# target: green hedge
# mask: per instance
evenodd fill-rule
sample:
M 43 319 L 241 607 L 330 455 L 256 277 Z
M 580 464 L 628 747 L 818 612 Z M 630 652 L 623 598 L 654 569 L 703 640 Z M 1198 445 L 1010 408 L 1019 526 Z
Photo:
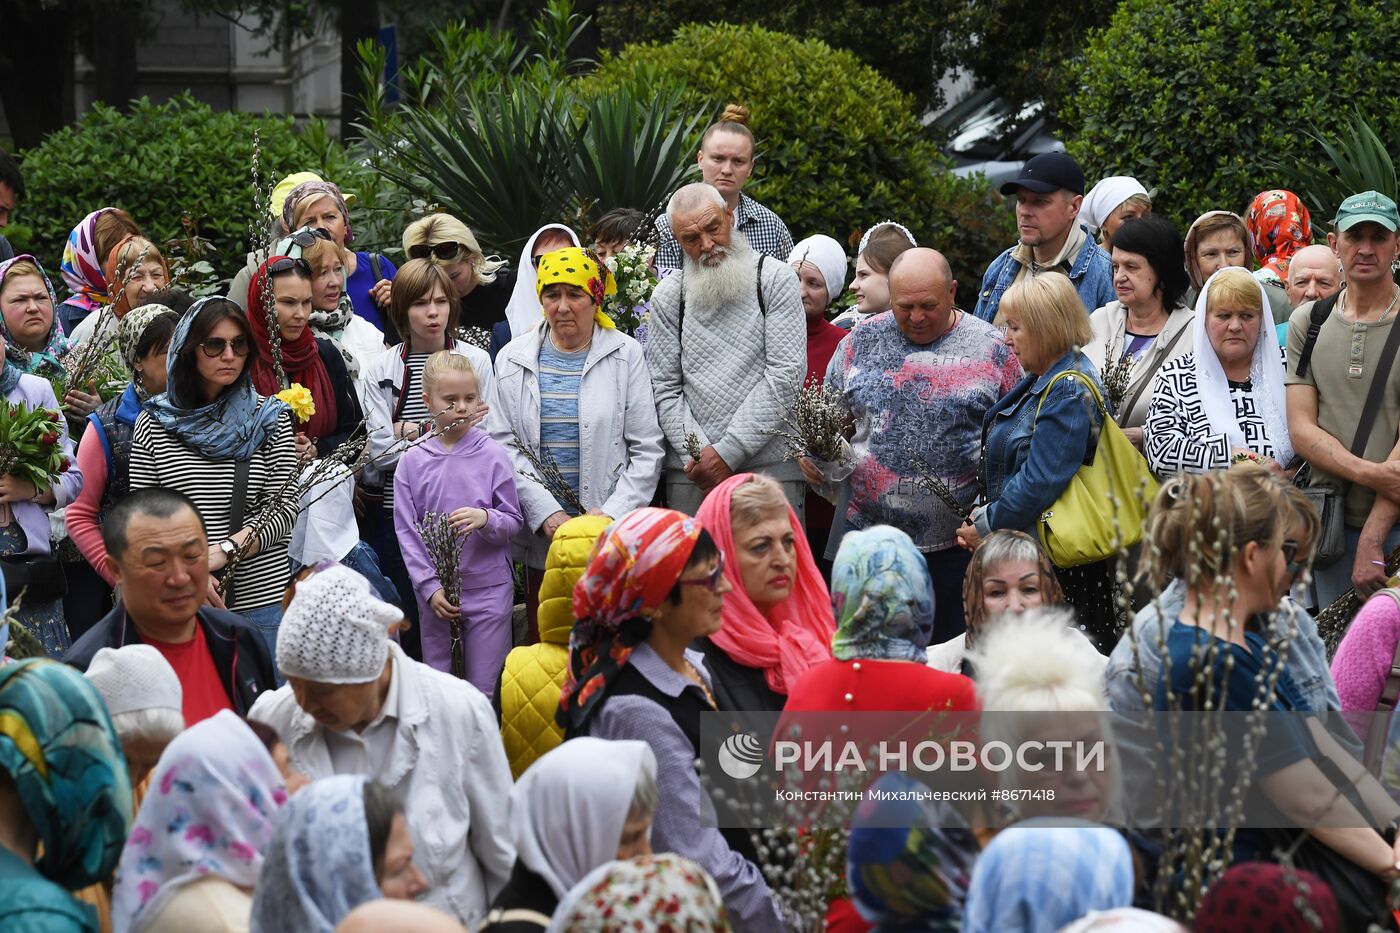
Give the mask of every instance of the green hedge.
M 835 50 L 819 40 L 804 40 L 752 26 L 691 24 L 680 29 L 671 43 L 629 46 L 616 56 L 608 56 L 583 84 L 584 94 L 625 86 L 641 89 L 658 79 L 685 81 L 687 99 L 716 118 L 728 102 L 748 106 L 759 149 L 754 178 L 745 190 L 784 219 L 796 240 L 814 233 L 827 233 L 854 247 L 862 230 L 889 217 L 907 224 L 920 242 L 944 250 L 965 290 L 975 290 L 987 263 L 1015 237 L 1011 217 L 981 180 L 964 181 L 948 173 L 946 160 L 916 120 L 910 98 L 848 51 Z
M 1063 115 L 1070 150 L 1082 163 L 1089 178 L 1126 173 L 1159 190 L 1157 207 L 1184 224 L 1209 208 L 1242 211 L 1257 192 L 1289 182 L 1269 164 L 1323 159 L 1323 152 L 1305 133 L 1314 124 L 1329 135 L 1347 126 L 1356 107 L 1369 116 L 1383 140 L 1400 140 L 1400 58 L 1393 52 L 1400 44 L 1400 5 L 1391 0 L 1297 0 L 1262 17 L 1260 9 L 1232 0 L 1124 0 L 1108 26 L 1090 37 L 1081 93 L 1069 96 Z
M 164 247 L 170 239 L 187 236 L 180 223 L 187 212 L 196 222 L 198 235 L 211 241 L 213 253 L 207 256 L 219 278 L 228 279 L 243 265 L 256 202 L 251 173 L 255 129 L 260 131 L 260 162 L 265 185 L 295 170 L 318 171 L 350 190 L 366 178 L 319 122 L 298 133 L 290 116 L 257 116 L 236 112 L 217 112 L 186 94 L 158 105 L 145 98 L 133 102 L 127 115 L 100 104 L 76 123 L 54 133 L 21 156 L 27 192 L 17 214 L 29 236 L 14 245 L 36 253 L 47 268 L 56 272 L 69 231 L 91 210 L 108 205 L 125 208 L 148 235 Z M 265 228 L 265 218 L 256 218 L 259 229 Z

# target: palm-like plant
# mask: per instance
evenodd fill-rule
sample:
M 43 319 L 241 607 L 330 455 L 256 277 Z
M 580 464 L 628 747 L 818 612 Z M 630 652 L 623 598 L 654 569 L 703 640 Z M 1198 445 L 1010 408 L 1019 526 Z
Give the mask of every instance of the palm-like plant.
M 1298 160 L 1292 165 L 1273 163 L 1269 166 L 1279 173 L 1287 186 L 1303 197 L 1316 217 L 1332 218 L 1343 200 L 1351 194 L 1373 189 L 1395 200 L 1397 194 L 1397 179 L 1395 165 L 1387 146 L 1365 116 L 1358 109 L 1349 124 L 1339 133 L 1326 134 L 1314 125 L 1307 134 L 1321 149 L 1325 156 L 1322 160 Z

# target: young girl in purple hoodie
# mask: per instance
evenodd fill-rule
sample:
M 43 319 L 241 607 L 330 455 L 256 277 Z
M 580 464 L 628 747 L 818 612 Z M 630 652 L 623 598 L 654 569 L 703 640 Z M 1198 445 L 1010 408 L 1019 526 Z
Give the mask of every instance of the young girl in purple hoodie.
M 512 644 L 513 583 L 510 544 L 523 525 L 511 462 L 505 451 L 484 430 L 467 425 L 482 404 L 477 375 L 467 357 L 441 350 L 428 358 L 422 374 L 423 396 L 428 411 L 435 412 L 441 435 L 412 446 L 400 459 L 393 482 L 395 528 L 418 604 L 424 662 L 437 669 L 449 673 L 451 657 L 449 620 L 459 615 L 468 681 L 490 697 Z M 446 513 L 456 531 L 464 536 L 459 573 L 461 585 L 460 607 L 449 602 L 417 527 L 428 512 Z

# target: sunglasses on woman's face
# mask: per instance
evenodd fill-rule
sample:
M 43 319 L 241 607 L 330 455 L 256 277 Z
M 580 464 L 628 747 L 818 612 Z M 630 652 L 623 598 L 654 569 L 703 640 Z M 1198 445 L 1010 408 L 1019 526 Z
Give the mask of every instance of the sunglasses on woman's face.
M 716 563 L 714 570 L 705 576 L 697 579 L 679 579 L 679 584 L 685 586 L 701 586 L 713 592 L 718 590 L 724 569 L 724 559 L 722 551 Z
M 1299 542 L 1292 540 L 1285 540 L 1280 547 L 1286 562 L 1286 569 L 1291 581 L 1296 582 L 1310 563 L 1310 557 L 1305 555 L 1299 560 Z
M 464 248 L 460 243 L 448 241 L 431 246 L 424 244 L 420 244 L 409 247 L 407 251 L 410 258 L 417 259 L 435 258 L 441 261 L 450 261 L 456 258 Z
M 204 340 L 198 345 L 206 357 L 213 359 L 221 357 L 227 349 L 232 349 L 233 354 L 237 357 L 245 357 L 249 351 L 249 344 L 247 336 L 240 336 L 230 339 L 210 337 Z
M 304 248 L 311 246 L 317 238 L 329 241 L 333 238 L 325 228 L 310 228 L 297 230 L 291 234 L 290 238 L 295 245 Z

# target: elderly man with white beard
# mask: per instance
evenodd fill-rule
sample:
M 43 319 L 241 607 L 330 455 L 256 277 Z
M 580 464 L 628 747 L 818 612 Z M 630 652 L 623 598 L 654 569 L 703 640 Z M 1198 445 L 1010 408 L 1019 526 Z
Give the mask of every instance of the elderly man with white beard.
M 799 517 L 802 513 L 805 487 L 799 465 L 787 459 L 784 443 L 773 434 L 794 402 L 805 372 L 805 321 L 797 278 L 787 265 L 756 253 L 736 230 L 719 190 L 700 182 L 680 188 L 668 202 L 667 215 L 684 255 L 682 271 L 663 280 L 653 293 L 647 354 L 659 420 L 669 445 L 665 480 L 669 506 L 693 515 L 708 491 L 736 472 L 762 472 L 778 481 Z M 688 434 L 699 442 L 699 460 L 693 460 L 688 450 Z

